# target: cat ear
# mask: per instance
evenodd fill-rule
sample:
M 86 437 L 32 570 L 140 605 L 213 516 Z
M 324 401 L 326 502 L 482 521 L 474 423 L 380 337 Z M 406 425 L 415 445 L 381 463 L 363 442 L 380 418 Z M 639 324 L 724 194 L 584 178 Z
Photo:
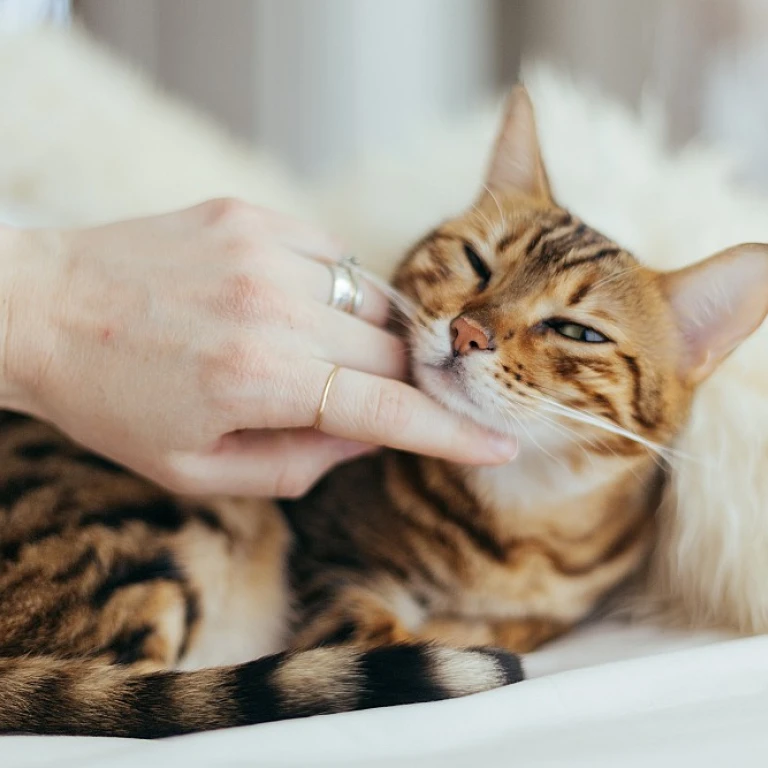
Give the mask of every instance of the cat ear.
M 744 244 L 726 250 L 690 267 L 663 275 L 662 284 L 674 313 L 684 344 L 681 374 L 690 383 L 695 384 L 706 378 L 719 364 L 730 353 L 761 324 L 768 313 L 768 244 Z
M 537 134 L 533 106 L 526 89 L 518 84 L 509 97 L 501 131 L 497 139 L 486 181 L 487 186 L 493 189 L 515 189 L 532 196 L 551 200 L 550 188 L 541 155 Z

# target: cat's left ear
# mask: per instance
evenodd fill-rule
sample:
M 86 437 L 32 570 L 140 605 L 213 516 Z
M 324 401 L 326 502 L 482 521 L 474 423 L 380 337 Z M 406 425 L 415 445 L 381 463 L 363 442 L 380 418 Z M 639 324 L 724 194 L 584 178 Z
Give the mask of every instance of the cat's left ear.
M 744 244 L 723 251 L 697 264 L 662 276 L 662 287 L 670 302 L 683 342 L 683 355 L 680 366 L 680 374 L 692 385 L 702 381 L 745 339 L 759 327 L 768 313 L 768 244 Z
M 496 142 L 486 180 L 486 184 L 490 189 L 520 191 L 530 196 L 551 201 L 552 197 L 549 183 L 541 155 L 532 102 L 525 87 L 517 85 L 509 96 L 501 130 Z

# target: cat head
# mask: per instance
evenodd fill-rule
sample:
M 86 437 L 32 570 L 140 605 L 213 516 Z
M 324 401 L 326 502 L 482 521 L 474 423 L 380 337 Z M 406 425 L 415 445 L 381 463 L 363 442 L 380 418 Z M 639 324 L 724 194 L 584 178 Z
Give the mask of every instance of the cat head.
M 739 245 L 685 269 L 664 274 L 643 266 L 629 253 L 554 202 L 538 143 L 532 105 L 525 90 L 519 86 L 512 94 L 480 199 L 467 212 L 440 225 L 413 247 L 397 270 L 394 286 L 411 299 L 416 310 L 409 330 L 413 375 L 419 387 L 451 409 L 493 429 L 525 436 L 611 432 L 609 450 L 642 451 L 646 445 L 668 443 L 684 422 L 694 390 L 736 346 L 759 326 L 768 311 L 768 245 Z

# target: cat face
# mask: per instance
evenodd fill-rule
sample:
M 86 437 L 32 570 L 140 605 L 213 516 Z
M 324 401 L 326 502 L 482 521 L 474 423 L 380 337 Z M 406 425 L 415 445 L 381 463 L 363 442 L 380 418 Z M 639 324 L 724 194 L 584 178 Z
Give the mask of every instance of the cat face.
M 498 431 L 556 439 L 577 428 L 580 435 L 612 432 L 611 441 L 594 444 L 614 453 L 643 451 L 646 443 L 667 443 L 683 423 L 695 386 L 761 322 L 768 311 L 768 246 L 742 245 L 678 273 L 659 273 L 642 266 L 631 254 L 553 202 L 537 143 L 532 108 L 524 89 L 514 93 L 495 151 L 484 193 L 468 212 L 441 225 L 414 246 L 396 273 L 395 286 L 415 303 L 416 317 L 410 332 L 413 374 L 418 385 L 444 405 Z

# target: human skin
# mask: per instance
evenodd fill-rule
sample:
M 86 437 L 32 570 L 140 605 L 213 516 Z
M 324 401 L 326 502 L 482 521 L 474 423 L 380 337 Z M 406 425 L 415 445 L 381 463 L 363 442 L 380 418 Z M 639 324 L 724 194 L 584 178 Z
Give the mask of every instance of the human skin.
M 30 414 L 51 422 L 79 443 L 177 492 L 201 494 L 237 494 L 282 497 L 300 496 L 330 467 L 383 445 L 471 464 L 499 464 L 514 458 L 516 445 L 452 414 L 403 381 L 407 360 L 401 341 L 384 331 L 389 301 L 373 284 L 363 280 L 364 304 L 356 317 L 327 306 L 331 285 L 330 263 L 344 253 L 340 242 L 310 225 L 236 200 L 212 200 L 179 212 L 78 230 L 18 230 L 0 227 L 0 407 Z M 330 390 L 320 429 L 312 429 L 325 383 L 335 365 L 342 366 Z

